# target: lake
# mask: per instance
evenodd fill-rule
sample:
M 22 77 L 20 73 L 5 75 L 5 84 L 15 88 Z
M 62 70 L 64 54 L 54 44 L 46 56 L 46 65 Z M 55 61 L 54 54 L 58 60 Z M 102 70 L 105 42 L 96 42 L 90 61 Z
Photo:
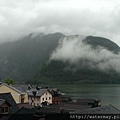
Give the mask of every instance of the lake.
M 106 105 L 111 104 L 118 108 L 119 110 L 120 108 L 120 84 L 82 84 L 78 83 L 80 84 L 55 84 L 51 86 L 56 87 L 62 92 L 67 94 L 66 95 L 72 96 L 70 97 L 74 100 L 76 100 L 78 98 L 90 98 L 101 99 L 101 101 L 102 105 Z

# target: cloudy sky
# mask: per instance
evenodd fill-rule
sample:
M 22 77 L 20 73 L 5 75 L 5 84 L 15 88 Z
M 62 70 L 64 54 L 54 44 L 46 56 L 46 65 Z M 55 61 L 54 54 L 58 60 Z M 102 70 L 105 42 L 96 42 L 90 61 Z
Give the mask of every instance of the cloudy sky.
M 66 35 L 74 34 L 87 35 L 92 35 L 105 37 L 110 39 L 120 45 L 120 33 L 119 35 L 120 27 L 120 0 L 0 0 L 0 42 L 14 40 L 16 39 L 32 32 L 41 32 L 48 33 L 61 32 Z

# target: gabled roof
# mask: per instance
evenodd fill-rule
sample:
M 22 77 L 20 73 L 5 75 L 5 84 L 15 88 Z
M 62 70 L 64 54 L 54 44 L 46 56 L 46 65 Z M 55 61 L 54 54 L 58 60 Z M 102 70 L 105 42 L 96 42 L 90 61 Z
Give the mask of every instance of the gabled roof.
M 39 110 L 44 114 L 51 114 L 60 113 L 60 109 L 58 108 L 47 107 L 43 107 Z
M 4 85 L 10 88 L 11 89 L 12 89 L 17 92 L 21 94 L 25 94 L 25 92 L 23 92 L 16 88 L 11 85 L 5 84 L 7 83 L 3 83 L 1 84 L 0 85 L 1 86 L 3 86 Z
M 15 101 L 10 93 L 0 93 L 0 99 L 4 99 L 5 100 L 12 105 L 10 108 L 11 113 L 13 114 L 14 113 L 19 109 Z
M 32 89 L 28 91 L 28 95 L 30 96 L 34 96 L 33 93 L 33 91 L 36 92 L 36 95 L 34 95 L 39 97 L 43 95 L 46 91 L 50 93 L 47 89 L 42 89 L 38 90 L 34 89 Z
M 93 106 L 89 105 L 81 105 L 73 104 L 63 103 L 59 103 L 61 104 L 47 106 L 46 109 L 49 108 L 47 109 L 52 108 L 53 110 L 63 108 L 65 110 L 71 111 L 80 110 L 84 110 L 89 109 Z
M 20 91 L 22 92 L 20 93 L 26 93 L 27 89 L 28 91 L 28 86 L 26 85 L 12 85 L 14 88 Z
M 33 115 L 35 115 L 36 111 L 33 109 L 31 109 L 25 108 L 24 107 L 19 110 L 9 118 L 7 119 L 10 120 L 33 120 Z
M 101 100 L 93 99 L 86 99 L 82 98 L 84 99 L 77 99 L 76 103 L 94 103 L 95 101 L 99 101 Z
M 4 103 L 5 103 L 10 106 L 12 106 L 10 103 L 3 99 L 0 99 L 0 106 Z
M 89 105 L 83 105 L 71 104 L 64 104 L 63 108 L 65 109 L 74 110 L 84 110 L 89 109 L 93 106 Z
M 19 103 L 17 104 L 19 108 L 20 110 L 22 107 L 32 109 L 32 106 L 28 103 Z
M 0 106 L 6 101 L 4 99 L 0 99 Z
M 110 105 L 103 106 L 99 107 L 92 108 L 87 110 L 82 110 L 73 112 L 73 114 L 120 114 L 120 110 L 115 107 L 114 106 L 110 104 Z

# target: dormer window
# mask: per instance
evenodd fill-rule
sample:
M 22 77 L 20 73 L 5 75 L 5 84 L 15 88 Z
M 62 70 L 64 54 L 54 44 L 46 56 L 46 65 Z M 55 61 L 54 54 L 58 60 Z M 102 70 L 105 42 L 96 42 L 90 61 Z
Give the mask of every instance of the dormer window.
M 2 115 L 3 114 L 7 114 L 9 112 L 9 108 L 7 107 L 2 107 L 1 110 Z

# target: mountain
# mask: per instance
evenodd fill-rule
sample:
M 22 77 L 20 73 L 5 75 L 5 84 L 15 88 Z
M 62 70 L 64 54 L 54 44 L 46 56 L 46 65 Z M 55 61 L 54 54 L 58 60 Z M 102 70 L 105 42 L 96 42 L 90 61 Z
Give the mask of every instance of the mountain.
M 1 79 L 12 78 L 17 81 L 26 81 L 32 79 L 33 79 L 34 74 L 36 74 L 42 65 L 49 59 L 50 55 L 52 52 L 57 46 L 60 38 L 64 36 L 63 34 L 59 33 L 45 35 L 40 33 L 41 34 L 33 34 L 33 33 L 25 37 L 20 40 L 14 42 L 10 42 L 2 44 L 0 47 L 0 77 Z
M 66 37 L 66 36 L 61 33 L 48 34 L 46 35 L 42 33 L 32 33 L 27 36 L 17 41 L 4 43 L 5 44 L 0 45 L 0 76 L 1 80 L 3 80 L 7 78 L 13 78 L 16 82 L 19 81 L 21 82 L 26 81 L 34 82 L 48 81 L 50 80 L 58 82 L 71 82 L 100 83 L 119 83 L 119 81 L 120 75 L 114 70 L 110 69 L 110 70 L 105 72 L 95 68 L 90 68 L 86 63 L 87 60 L 84 58 L 79 61 L 78 68 L 76 68 L 76 65 L 71 65 L 70 62 L 66 61 L 57 60 L 50 60 L 50 57 L 55 50 L 60 47 L 59 45 L 61 40 Z M 97 49 L 98 45 L 117 55 L 118 54 L 120 50 L 119 46 L 110 40 L 105 38 L 92 36 L 87 36 L 82 42 L 86 45 L 90 45 L 92 49 Z M 83 64 L 84 61 L 84 66 Z
M 38 78 L 40 79 L 44 78 L 45 80 L 49 79 L 53 80 L 57 82 L 72 83 L 76 82 L 85 83 L 120 83 L 120 69 L 119 72 L 114 68 L 114 64 L 118 65 L 117 64 L 117 62 L 119 62 L 118 58 L 115 58 L 115 59 L 113 57 L 119 56 L 119 53 L 120 49 L 118 45 L 110 40 L 105 38 L 100 37 L 88 36 L 86 38 L 82 40 L 82 44 L 83 42 L 85 44 L 82 49 L 87 50 L 88 46 L 87 48 L 86 46 L 90 45 L 90 51 L 91 52 L 87 51 L 89 53 L 83 52 L 80 48 L 80 52 L 86 53 L 84 54 L 86 55 L 82 55 L 82 58 L 80 57 L 78 62 L 78 59 L 73 65 L 69 60 L 70 55 L 66 61 L 65 62 L 66 56 L 64 56 L 64 60 L 60 59 L 53 59 L 44 65 L 42 67 L 39 74 L 38 73 Z M 80 44 L 78 41 L 75 43 L 79 44 Z M 79 58 L 79 54 L 78 56 L 77 53 L 73 53 L 76 54 Z M 105 51 L 101 52 L 101 51 L 105 49 Z M 93 55 L 94 56 L 90 56 L 89 54 Z M 103 67 L 104 64 L 106 68 Z M 65 38 L 68 39 L 69 39 L 69 37 Z M 64 46 L 62 49 L 65 49 Z M 78 36 L 77 36 L 78 38 L 80 37 Z M 76 44 L 74 45 L 78 46 Z M 61 50 L 61 49 L 59 50 L 60 52 Z M 57 55 L 56 55 L 56 56 L 60 57 Z M 75 55 L 71 56 L 74 57 L 74 56 Z M 88 54 L 89 57 L 87 57 Z M 75 60 L 72 58 L 71 58 L 71 59 Z M 115 63 L 114 60 L 115 60 L 116 60 Z M 101 55 L 102 57 L 99 56 Z M 105 69 L 101 69 L 102 68 L 103 68 Z M 80 47 L 82 47 L 81 45 Z M 78 47 L 77 49 L 79 49 Z M 106 53 L 107 51 L 107 55 Z M 110 53 L 110 57 L 109 55 Z M 112 62 L 112 58 L 113 60 Z M 113 65 L 111 65 L 112 63 Z M 74 36 L 73 37 L 74 39 Z
M 112 51 L 114 53 L 118 53 L 120 51 L 120 47 L 115 43 L 108 39 L 100 37 L 88 36 L 87 36 L 85 40 L 82 41 L 88 44 L 93 45 L 91 46 L 95 49 L 98 45 L 103 47 L 109 50 L 110 51 Z

